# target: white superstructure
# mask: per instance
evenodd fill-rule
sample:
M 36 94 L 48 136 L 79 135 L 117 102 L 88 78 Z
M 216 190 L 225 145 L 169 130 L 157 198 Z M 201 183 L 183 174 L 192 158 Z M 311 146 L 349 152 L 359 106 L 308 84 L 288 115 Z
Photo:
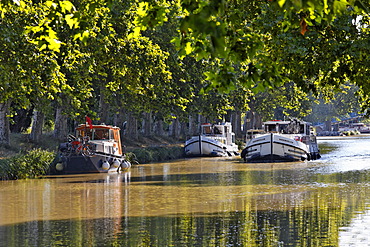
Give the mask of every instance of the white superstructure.
M 235 135 L 232 131 L 231 123 L 227 122 L 220 124 L 214 124 L 206 123 L 201 125 L 201 130 L 200 135 L 192 137 L 185 142 L 185 154 L 188 156 L 229 156 L 238 155 L 238 147 L 235 143 Z

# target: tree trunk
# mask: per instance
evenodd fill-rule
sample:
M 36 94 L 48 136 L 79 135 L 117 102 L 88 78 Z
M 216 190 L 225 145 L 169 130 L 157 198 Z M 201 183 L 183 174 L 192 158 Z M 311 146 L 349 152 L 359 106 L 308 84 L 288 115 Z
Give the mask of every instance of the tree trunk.
M 30 127 L 32 122 L 33 108 L 29 109 L 17 109 L 16 112 L 15 116 L 12 119 L 14 123 L 15 124 L 10 124 L 10 132 L 13 133 L 21 133 L 25 131 Z M 14 105 L 14 107 L 19 107 L 16 105 Z
M 155 135 L 160 136 L 165 136 L 163 120 L 157 120 L 156 122 L 155 120 L 153 131 Z
M 133 115 L 132 113 L 128 113 L 127 127 L 126 131 L 127 137 L 131 138 L 135 140 L 138 140 L 138 125 L 137 120 Z
M 125 130 L 123 130 L 124 126 L 124 113 L 121 109 L 118 114 L 117 112 L 114 116 L 113 123 L 113 125 L 119 127 L 121 130 L 121 132 Z
M 171 125 L 170 126 L 170 136 L 172 136 L 176 138 L 178 138 L 180 134 L 180 130 L 179 126 L 180 127 L 179 121 L 177 118 L 173 120 Z
M 8 102 L 0 103 L 0 144 L 10 145 L 10 137 L 9 120 L 8 115 L 9 113 L 10 101 L 6 101 Z
M 41 138 L 44 121 L 44 114 L 40 111 L 35 110 L 34 113 L 32 126 L 31 133 L 29 137 L 29 139 L 35 142 L 36 142 L 40 141 L 40 137 Z
M 101 87 L 100 92 L 99 109 L 99 114 L 100 122 L 102 123 L 109 124 L 109 105 L 106 101 L 105 92 L 103 87 Z
M 249 130 L 250 129 L 261 129 L 262 127 L 262 120 L 261 116 L 257 113 L 252 111 L 248 111 L 246 115 L 245 126 L 245 131 Z
M 189 132 L 188 129 L 188 124 L 185 122 L 186 123 L 182 122 L 179 121 L 179 137 L 182 137 L 187 136 L 188 132 Z
M 61 140 L 66 139 L 66 138 L 68 134 L 68 119 L 66 115 L 62 113 L 64 112 L 63 111 L 61 107 L 58 107 L 56 111 L 55 122 L 55 126 L 53 136 L 59 140 Z
M 230 122 L 234 127 L 232 120 L 233 122 L 233 118 L 234 112 L 232 111 L 227 111 L 227 113 L 228 114 L 224 115 L 224 120 L 222 121 L 226 122 Z
M 242 138 L 241 123 L 241 112 L 239 111 L 235 111 L 237 112 L 233 112 L 231 116 L 231 123 L 233 128 L 233 132 L 234 132 L 236 137 L 238 138 Z
M 324 123 L 324 127 L 325 131 L 332 131 L 331 122 L 331 120 L 326 120 Z
M 193 116 L 189 115 L 188 122 L 189 120 L 188 135 L 191 136 L 199 134 L 197 132 L 197 126 L 195 122 L 195 120 Z
M 142 128 L 143 126 L 142 132 L 144 136 L 150 136 L 152 133 L 151 129 L 152 125 L 152 120 L 151 122 L 152 116 L 152 114 L 150 113 L 144 113 L 143 115 Z
M 255 127 L 253 128 L 258 129 L 262 129 L 262 126 L 263 124 L 261 115 L 257 113 L 255 113 Z
M 196 130 L 194 131 L 196 131 L 196 135 L 199 135 L 201 131 L 201 125 L 202 123 L 206 123 L 207 121 L 207 119 L 201 115 L 199 114 L 198 113 L 198 118 Z

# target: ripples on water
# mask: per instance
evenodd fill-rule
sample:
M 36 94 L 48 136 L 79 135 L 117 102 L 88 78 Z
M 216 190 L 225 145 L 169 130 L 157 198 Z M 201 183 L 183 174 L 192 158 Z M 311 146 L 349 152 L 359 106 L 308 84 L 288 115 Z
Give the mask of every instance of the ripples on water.
M 368 149 L 370 138 L 326 138 L 319 141 L 320 147 L 324 152 L 322 159 L 308 162 L 245 164 L 238 158 L 203 158 L 187 159 L 164 163 L 139 165 L 132 168 L 130 172 L 119 174 L 76 175 L 63 177 L 59 176 L 36 180 L 12 181 L 0 181 L 0 246 L 352 246 L 360 246 L 368 241 L 367 232 L 370 221 L 369 200 L 370 162 Z
M 321 144 L 331 146 L 336 148 L 332 152 L 323 155 L 322 159 L 320 161 L 323 165 L 319 172 L 329 173 L 338 172 L 342 172 L 354 170 L 366 170 L 370 168 L 369 136 L 360 138 L 358 137 L 327 138 L 321 140 Z

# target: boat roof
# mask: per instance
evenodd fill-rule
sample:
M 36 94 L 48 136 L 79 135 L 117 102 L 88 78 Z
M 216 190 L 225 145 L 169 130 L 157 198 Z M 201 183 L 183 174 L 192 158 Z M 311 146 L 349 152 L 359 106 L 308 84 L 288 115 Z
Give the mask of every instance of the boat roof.
M 263 122 L 263 124 L 269 124 L 273 125 L 280 124 L 289 124 L 293 121 L 288 120 L 290 121 L 276 120 L 271 120 L 269 121 Z M 300 123 L 305 124 L 311 124 L 311 123 L 299 120 L 296 120 Z
M 222 123 L 213 124 L 211 123 L 202 123 L 201 126 L 212 126 L 210 125 L 218 126 L 231 125 L 231 123 L 229 122 L 224 122 Z
M 266 131 L 262 129 L 250 129 L 246 131 L 248 132 L 246 133 L 261 133 Z
M 120 128 L 116 126 L 101 124 L 99 125 L 91 125 L 92 126 L 92 129 L 109 129 L 120 130 Z M 86 128 L 86 129 L 91 127 L 90 126 L 90 125 L 86 124 L 81 124 L 75 129 L 78 130 L 82 130 Z

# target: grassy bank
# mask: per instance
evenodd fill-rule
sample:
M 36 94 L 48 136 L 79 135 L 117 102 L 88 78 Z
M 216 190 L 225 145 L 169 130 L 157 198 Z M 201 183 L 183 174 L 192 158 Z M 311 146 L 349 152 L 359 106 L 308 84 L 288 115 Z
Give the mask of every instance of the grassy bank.
M 151 147 L 134 149 L 130 151 L 130 152 L 134 153 L 139 163 L 143 163 L 158 162 L 168 160 L 178 159 L 184 157 L 184 150 L 183 146 L 177 145 L 173 146 L 165 146 Z
M 134 141 L 127 138 L 123 138 L 122 142 L 126 148 L 125 147 L 126 152 L 135 154 L 136 157 L 139 163 L 143 163 L 158 162 L 167 160 L 178 159 L 184 157 L 184 140 L 174 140 L 174 138 L 166 137 L 151 136 L 149 137 L 140 137 Z
M 45 134 L 38 143 L 31 142 L 28 138 L 26 134 L 11 134 L 10 145 L 0 145 L 0 180 L 35 178 L 40 177 L 48 173 L 49 166 L 55 158 L 59 144 L 59 142 L 50 135 Z M 149 137 L 147 138 L 138 138 L 140 139 L 135 141 L 129 140 L 122 140 L 126 147 L 125 148 L 126 152 L 135 157 L 138 163 L 143 163 L 156 162 L 173 159 L 177 159 L 184 156 L 183 145 L 179 144 L 181 141 L 175 141 L 169 138 Z
M 56 140 L 49 135 L 43 135 L 39 143 L 32 142 L 28 139 L 26 134 L 11 134 L 10 141 L 10 145 L 0 145 L 0 180 L 10 180 L 32 178 L 36 178 L 44 175 L 47 173 L 49 165 L 53 160 L 56 154 L 58 143 Z

